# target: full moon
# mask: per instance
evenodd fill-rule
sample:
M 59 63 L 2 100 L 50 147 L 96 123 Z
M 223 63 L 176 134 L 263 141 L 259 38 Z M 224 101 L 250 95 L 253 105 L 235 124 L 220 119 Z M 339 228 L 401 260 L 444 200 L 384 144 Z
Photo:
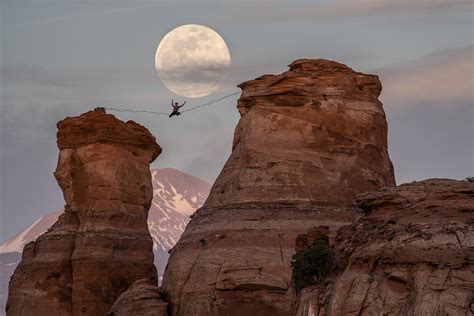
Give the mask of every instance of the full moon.
M 231 60 L 229 50 L 223 38 L 216 32 L 210 28 L 205 26 L 194 24 L 190 24 L 177 27 L 165 35 L 157 47 L 155 58 L 155 67 L 161 80 L 166 87 L 174 93 L 180 96 L 194 98 L 206 96 L 217 89 L 225 78 Z

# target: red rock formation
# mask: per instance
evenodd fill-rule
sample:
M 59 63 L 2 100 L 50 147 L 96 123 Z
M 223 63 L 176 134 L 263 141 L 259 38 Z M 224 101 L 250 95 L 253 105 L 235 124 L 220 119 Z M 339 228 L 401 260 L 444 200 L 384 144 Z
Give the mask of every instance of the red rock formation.
M 286 315 L 290 313 L 293 291 L 291 285 L 291 258 L 294 252 L 294 239 L 314 225 L 327 225 L 333 237 L 337 228 L 356 220 L 354 199 L 358 193 L 394 184 L 393 169 L 387 151 L 387 126 L 382 105 L 378 99 L 382 86 L 376 76 L 359 73 L 342 64 L 324 60 L 297 60 L 290 65 L 290 70 L 279 75 L 266 75 L 240 85 L 243 91 L 238 103 L 241 118 L 236 128 L 232 153 L 213 187 L 206 203 L 194 216 L 177 245 L 172 251 L 164 277 L 163 286 L 175 315 L 242 315 L 246 313 L 256 315 Z
M 394 189 L 386 189 L 361 195 L 358 201 L 360 207 L 366 211 L 367 215 L 354 224 L 339 229 L 334 254 L 345 262 L 341 272 L 323 285 L 306 289 L 301 293 L 296 316 L 320 315 L 471 315 L 474 311 L 474 216 L 474 183 L 462 181 L 439 179 L 431 179 L 402 185 Z
M 369 191 L 382 186 L 391 186 L 395 184 L 392 165 L 387 153 L 387 125 L 382 105 L 377 98 L 381 91 L 381 84 L 377 76 L 359 73 L 344 65 L 324 60 L 298 60 L 289 65 L 290 70 L 278 75 L 266 75 L 239 85 L 243 90 L 237 106 L 242 116 L 235 130 L 232 154 L 213 187 L 213 192 L 207 201 L 206 206 L 216 206 L 247 202 L 275 202 L 275 196 L 279 202 L 300 200 L 326 205 L 352 205 L 358 193 Z
M 163 300 L 158 286 L 150 284 L 147 279 L 137 280 L 129 289 L 122 293 L 113 305 L 108 315 L 111 316 L 147 316 L 151 315 L 156 316 L 168 316 L 167 308 L 168 304 Z
M 153 136 L 143 127 L 133 122 L 124 123 L 99 108 L 77 117 L 67 118 L 58 123 L 58 145 L 60 152 L 55 176 L 63 192 L 66 203 L 64 212 L 47 232 L 25 246 L 22 259 L 9 284 L 9 297 L 7 303 L 7 315 L 105 315 L 117 297 L 135 281 L 144 278 L 157 283 L 156 269 L 153 265 L 152 240 L 147 228 L 147 217 L 152 197 L 152 189 L 149 165 L 161 151 Z

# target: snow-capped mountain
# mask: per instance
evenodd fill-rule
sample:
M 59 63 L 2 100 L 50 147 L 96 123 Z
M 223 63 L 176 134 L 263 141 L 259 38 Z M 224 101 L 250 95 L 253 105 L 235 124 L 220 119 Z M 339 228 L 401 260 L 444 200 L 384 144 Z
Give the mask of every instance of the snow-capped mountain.
M 209 193 L 211 186 L 208 182 L 175 169 L 169 168 L 151 169 L 154 195 L 148 218 L 148 227 L 154 243 L 155 264 L 161 279 L 168 257 L 168 251 L 179 239 L 193 212 L 203 204 Z M 41 234 L 54 224 L 62 211 L 58 211 L 43 215 L 26 229 L 11 239 L 0 245 L 0 312 L 3 308 L 8 290 L 8 279 L 21 258 L 20 254 L 25 244 L 36 239 Z
M 154 192 L 154 196 L 150 210 L 148 220 L 148 225 L 150 233 L 154 241 L 155 264 L 161 279 L 168 257 L 168 250 L 172 248 L 179 239 L 189 221 L 189 216 L 204 203 L 209 193 L 211 186 L 208 182 L 174 169 L 167 168 L 165 169 L 152 169 L 152 181 Z

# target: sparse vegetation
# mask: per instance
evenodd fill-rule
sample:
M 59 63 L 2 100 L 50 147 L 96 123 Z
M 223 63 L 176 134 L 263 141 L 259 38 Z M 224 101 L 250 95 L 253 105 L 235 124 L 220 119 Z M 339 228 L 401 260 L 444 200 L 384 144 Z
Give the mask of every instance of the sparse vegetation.
M 474 182 L 474 177 L 470 176 L 472 177 L 467 177 L 466 176 L 465 181 L 470 182 Z
M 292 257 L 293 277 L 294 285 L 297 290 L 300 290 L 305 287 L 320 283 L 326 278 L 331 268 L 333 256 L 331 250 L 328 245 L 324 240 L 316 240 L 309 248 L 298 252 Z

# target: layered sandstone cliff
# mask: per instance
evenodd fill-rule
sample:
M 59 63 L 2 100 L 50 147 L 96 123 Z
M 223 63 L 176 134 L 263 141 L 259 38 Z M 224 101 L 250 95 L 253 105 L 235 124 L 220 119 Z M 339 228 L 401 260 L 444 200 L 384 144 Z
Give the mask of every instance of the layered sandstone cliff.
M 237 106 L 242 116 L 235 131 L 232 153 L 213 187 L 206 203 L 194 216 L 177 245 L 173 248 L 164 277 L 163 286 L 174 315 L 241 315 L 245 313 L 256 315 L 290 315 L 293 294 L 290 264 L 296 236 L 305 232 L 317 222 L 328 227 L 333 237 L 338 227 L 354 222 L 360 215 L 356 212 L 355 197 L 359 193 L 394 185 L 393 169 L 387 151 L 387 126 L 382 105 L 378 99 L 382 87 L 377 76 L 359 73 L 344 65 L 326 60 L 297 60 L 290 65 L 290 70 L 278 75 L 266 75 L 241 84 L 242 93 Z
M 10 281 L 6 315 L 105 315 L 119 295 L 137 280 L 145 278 L 151 282 L 157 283 L 156 269 L 153 264 L 152 241 L 147 226 L 147 217 L 152 197 L 152 188 L 149 164 L 159 155 L 161 149 L 147 129 L 131 121 L 124 123 L 99 108 L 77 117 L 67 118 L 58 123 L 57 143 L 60 150 L 57 168 L 54 174 L 64 194 L 65 210 L 56 223 L 44 234 L 25 246 L 22 259 Z
M 474 182 L 439 179 L 430 179 L 402 185 L 394 189 L 386 189 L 361 195 L 358 201 L 359 205 L 367 214 L 352 225 L 342 227 L 338 233 L 334 249 L 335 259 L 334 274 L 327 280 L 321 284 L 304 289 L 300 294 L 296 306 L 296 316 L 323 315 L 472 315 L 474 311 L 474 210 Z

